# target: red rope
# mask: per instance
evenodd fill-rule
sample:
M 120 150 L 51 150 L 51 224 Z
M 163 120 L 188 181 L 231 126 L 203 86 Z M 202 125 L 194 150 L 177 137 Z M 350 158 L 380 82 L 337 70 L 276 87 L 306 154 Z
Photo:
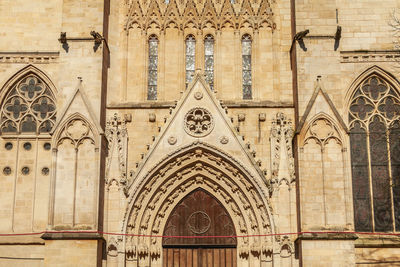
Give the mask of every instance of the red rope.
M 106 235 L 120 235 L 127 236 L 146 237 L 169 238 L 194 238 L 192 239 L 199 238 L 234 238 L 257 237 L 277 236 L 288 235 L 314 234 L 349 234 L 370 235 L 385 236 L 383 235 L 392 236 L 400 236 L 400 233 L 388 233 L 366 232 L 344 231 L 326 231 L 306 232 L 308 231 L 303 232 L 283 233 L 277 233 L 253 235 L 244 235 L 222 236 L 217 235 L 213 236 L 180 236 L 170 235 L 172 236 L 166 235 L 143 235 L 137 234 L 117 233 L 98 231 L 40 231 L 42 232 L 20 233 L 0 233 L 0 237 L 3 236 L 20 236 L 39 235 L 48 233 L 49 234 L 77 233 L 99 234 Z

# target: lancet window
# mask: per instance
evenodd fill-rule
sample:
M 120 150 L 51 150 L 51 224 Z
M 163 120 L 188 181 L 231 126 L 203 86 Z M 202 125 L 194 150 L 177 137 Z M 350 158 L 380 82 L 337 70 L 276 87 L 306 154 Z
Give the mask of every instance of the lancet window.
M 195 39 L 193 35 L 189 35 L 186 39 L 186 88 L 188 85 L 192 80 L 194 75 L 195 69 L 195 47 L 196 43 Z
M 349 112 L 353 192 L 354 213 L 355 227 L 357 231 L 372 231 L 381 232 L 400 231 L 400 120 L 400 98 L 399 94 L 392 85 L 379 76 L 374 74 L 365 79 L 358 87 L 355 92 L 351 103 Z
M 35 74 L 29 74 L 14 84 L 5 97 L 1 107 L 0 128 L 2 134 L 34 134 L 49 133 L 54 125 L 56 117 L 56 110 L 55 99 L 49 87 Z
M 205 78 L 209 85 L 212 91 L 214 88 L 214 39 L 212 35 L 208 35 L 205 37 L 204 44 L 204 51 L 205 59 L 204 57 L 205 63 Z
M 148 44 L 148 54 L 149 58 L 148 69 L 148 86 L 147 99 L 150 100 L 157 100 L 157 83 L 158 61 L 158 40 L 156 36 L 152 35 L 149 39 Z
M 242 81 L 243 95 L 243 99 L 252 99 L 252 65 L 251 61 L 252 45 L 252 41 L 250 35 L 247 34 L 242 37 Z

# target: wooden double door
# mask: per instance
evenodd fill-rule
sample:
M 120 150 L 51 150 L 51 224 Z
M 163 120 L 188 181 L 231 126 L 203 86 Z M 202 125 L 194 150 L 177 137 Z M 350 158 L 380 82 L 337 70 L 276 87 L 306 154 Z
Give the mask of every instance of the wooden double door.
M 163 267 L 237 267 L 237 253 L 236 249 L 237 245 L 236 232 L 231 218 L 226 210 L 220 202 L 207 192 L 201 189 L 197 189 L 189 194 L 178 203 L 168 218 L 166 226 L 164 230 L 163 247 Z
M 236 248 L 209 248 L 205 247 L 203 248 L 163 248 L 163 266 L 166 267 L 237 267 Z

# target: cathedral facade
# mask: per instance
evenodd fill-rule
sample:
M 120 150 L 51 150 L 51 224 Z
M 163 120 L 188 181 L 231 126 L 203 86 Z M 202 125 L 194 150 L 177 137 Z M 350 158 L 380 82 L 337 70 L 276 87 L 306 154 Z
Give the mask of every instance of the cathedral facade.
M 46 1 L 2 0 L 0 4 L 0 266 L 93 266 L 126 267 L 209 266 L 217 267 L 336 266 L 400 266 L 400 83 L 397 12 L 400 2 L 396 0 L 343 1 L 307 0 L 64 0 Z

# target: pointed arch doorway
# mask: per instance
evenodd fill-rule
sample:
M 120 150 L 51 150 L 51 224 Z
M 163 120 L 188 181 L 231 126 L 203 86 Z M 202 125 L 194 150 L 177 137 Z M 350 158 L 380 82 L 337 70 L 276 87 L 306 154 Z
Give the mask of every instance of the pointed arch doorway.
M 235 228 L 231 218 L 226 210 L 218 200 L 203 189 L 196 189 L 181 200 L 175 207 L 168 219 L 164 230 L 163 247 L 163 267 L 175 266 L 180 267 L 237 267 L 236 251 L 237 241 L 235 237 L 226 237 L 229 236 L 236 236 Z M 195 237 L 197 238 L 183 238 L 180 236 Z

